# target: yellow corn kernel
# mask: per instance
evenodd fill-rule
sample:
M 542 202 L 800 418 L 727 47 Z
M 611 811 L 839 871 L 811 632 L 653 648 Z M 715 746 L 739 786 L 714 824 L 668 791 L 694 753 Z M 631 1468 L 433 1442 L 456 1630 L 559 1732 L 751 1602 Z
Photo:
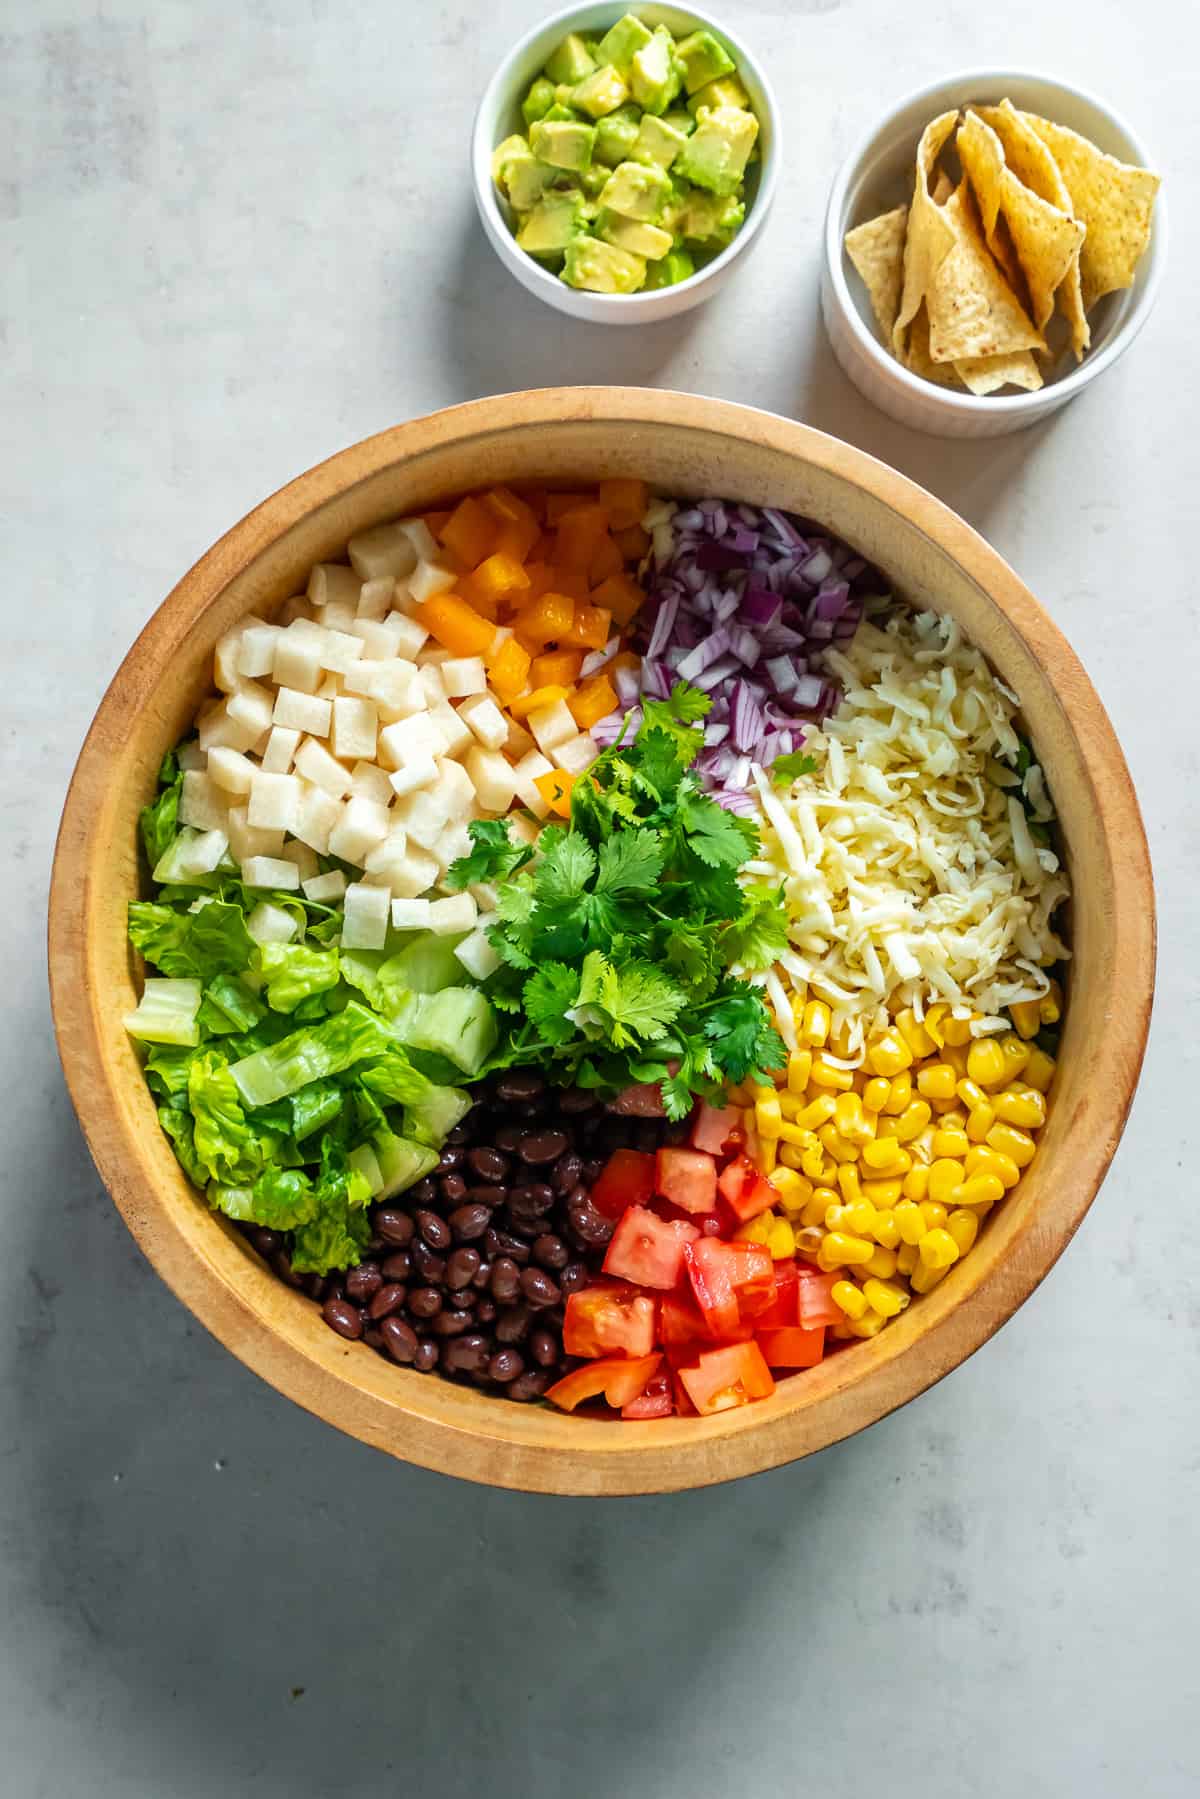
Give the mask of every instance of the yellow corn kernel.
M 959 1250 L 953 1238 L 942 1224 L 927 1230 L 921 1239 L 919 1249 L 921 1264 L 929 1268 L 942 1268 L 950 1266 L 959 1257 Z
M 924 1201 L 928 1196 L 929 1166 L 924 1164 L 916 1164 L 905 1176 L 902 1184 L 904 1197 L 909 1200 L 918 1203 Z
M 883 1111 L 889 1095 L 890 1083 L 882 1076 L 873 1076 L 866 1081 L 862 1095 L 863 1108 L 868 1114 L 877 1115 Z
M 862 1291 L 871 1308 L 885 1318 L 896 1316 L 905 1309 L 910 1302 L 910 1295 L 906 1290 L 884 1278 L 872 1277 L 864 1282 Z
M 908 1069 L 904 1069 L 890 1079 L 888 1098 L 883 1110 L 888 1116 L 897 1117 L 903 1114 L 911 1102 L 913 1095 L 913 1083 L 911 1074 Z
M 941 1054 L 943 1060 L 955 1070 L 956 1078 L 962 1078 L 967 1076 L 968 1070 L 967 1064 L 969 1051 L 967 1047 L 947 1043 L 943 1048 Z
M 876 1218 L 875 1208 L 869 1201 L 860 1198 L 847 1201 L 847 1223 L 851 1234 L 860 1237 L 874 1239 L 874 1230 Z
M 894 1029 L 889 1029 L 876 1038 L 867 1049 L 866 1061 L 873 1074 L 890 1078 L 911 1066 L 913 1059 L 912 1052 L 898 1031 Z
M 823 1220 L 826 1229 L 831 1231 L 844 1230 L 849 1231 L 848 1205 L 839 1195 L 826 1208 Z
M 813 1132 L 833 1118 L 837 1104 L 832 1094 L 821 1093 L 811 1101 L 797 1117 L 795 1123 L 798 1127 Z
M 831 1296 L 835 1304 L 851 1319 L 860 1318 L 867 1309 L 867 1303 L 860 1288 L 852 1281 L 844 1279 L 834 1283 L 831 1289 Z
M 876 1242 L 884 1249 L 895 1250 L 900 1242 L 900 1231 L 892 1207 L 877 1209 L 874 1231 Z
M 923 1024 L 925 1030 L 937 1048 L 941 1048 L 944 1042 L 944 1021 L 950 1010 L 948 1003 L 939 1001 L 927 1008 Z
M 928 1125 L 932 1116 L 931 1106 L 922 1099 L 912 1101 L 897 1121 L 896 1137 L 900 1143 L 905 1144 L 914 1141 Z
M 1046 1118 L 1046 1105 L 1044 1097 L 1037 1089 L 1019 1086 L 1011 1086 L 995 1096 L 993 1103 L 998 1119 L 1007 1124 L 1017 1126 L 1027 1130 L 1041 1128 Z
M 853 1336 L 853 1326 L 847 1319 L 839 1323 L 828 1327 L 829 1333 L 833 1338 L 842 1341 L 851 1340 Z
M 940 1203 L 928 1200 L 921 1202 L 920 1207 L 921 1216 L 927 1231 L 944 1227 L 948 1213 L 948 1208 Z
M 963 1019 L 948 1015 L 943 1024 L 943 1047 L 965 1047 L 971 1043 L 971 1022 L 979 1017 L 979 1013 L 972 1013 L 969 1018 Z
M 806 1103 L 804 1096 L 793 1094 L 785 1087 L 779 1091 L 778 1097 L 782 1116 L 786 1122 L 793 1122 Z
M 933 1150 L 935 1158 L 951 1158 L 964 1159 L 972 1145 L 965 1131 L 959 1128 L 948 1128 L 944 1125 L 934 1133 Z
M 920 1094 L 927 1099 L 954 1100 L 956 1081 L 953 1068 L 945 1062 L 931 1062 L 920 1068 L 917 1073 L 917 1087 Z
M 839 1094 L 835 1104 L 834 1123 L 841 1136 L 851 1143 L 861 1146 L 871 1141 L 875 1134 L 875 1122 L 869 1119 L 864 1111 L 861 1097 L 855 1092 Z
M 861 1201 L 862 1193 L 857 1168 L 852 1164 L 843 1163 L 839 1165 L 837 1172 L 837 1185 L 843 1201 L 848 1207 Z
M 757 1151 L 752 1158 L 761 1173 L 772 1175 L 776 1169 L 779 1144 L 777 1139 L 769 1138 L 759 1138 Z
M 1041 1027 L 1040 1002 L 1036 1001 L 1015 1002 L 1008 1008 L 1015 1030 L 1022 1039 L 1032 1039 Z
M 831 1054 L 839 1058 L 849 1060 L 854 1054 L 849 1023 L 832 1026 L 826 1047 Z
M 986 1103 L 972 1109 L 967 1119 L 966 1134 L 971 1143 L 977 1145 L 984 1142 L 996 1119 L 994 1108 L 990 1104 Z
M 844 1231 L 838 1230 L 828 1232 L 821 1247 L 821 1256 L 829 1262 L 831 1268 L 838 1266 L 855 1266 L 864 1264 L 870 1260 L 876 1246 L 871 1241 L 851 1235 Z
M 916 1015 L 912 1008 L 906 1007 L 897 1012 L 894 1022 L 915 1058 L 919 1060 L 932 1055 L 937 1046 L 921 1022 L 917 1020 Z
M 914 1293 L 922 1295 L 931 1291 L 945 1276 L 949 1270 L 949 1265 L 934 1266 L 919 1260 L 909 1276 L 910 1285 Z
M 950 1202 L 952 1196 L 965 1178 L 965 1168 L 963 1162 L 956 1159 L 940 1159 L 934 1161 L 930 1168 L 928 1189 L 931 1201 L 942 1204 Z
M 774 1261 L 790 1261 L 795 1255 L 796 1239 L 792 1224 L 785 1218 L 774 1216 L 771 1220 L 771 1225 L 766 1242 Z
M 884 1114 L 880 1114 L 877 1120 L 876 1139 L 880 1141 L 897 1138 L 898 1118 Z
M 958 1208 L 949 1213 L 945 1227 L 957 1246 L 960 1257 L 965 1256 L 973 1246 L 978 1234 L 979 1220 L 976 1214 L 968 1210 Z
M 1055 1060 L 1038 1047 L 1034 1046 L 1024 1072 L 1025 1084 L 1045 1094 L 1048 1090 L 1054 1077 L 1056 1065 Z
M 968 1077 L 981 1088 L 989 1089 L 1002 1085 L 1007 1077 L 1005 1057 L 998 1043 L 993 1038 L 983 1038 L 972 1043 L 968 1052 Z
M 797 1032 L 802 1028 L 804 1008 L 807 1001 L 807 983 L 799 981 L 793 981 L 792 985 L 791 1002 L 793 1016 Z
M 823 1227 L 825 1215 L 829 1206 L 839 1203 L 836 1195 L 829 1199 L 830 1189 L 814 1188 L 811 1196 L 805 1203 L 800 1214 L 800 1223 L 804 1229 L 819 1226 Z
M 866 1273 L 878 1279 L 888 1280 L 896 1272 L 897 1258 L 893 1249 L 881 1246 L 875 1250 L 871 1260 L 863 1266 Z
M 798 1116 L 789 1120 L 785 1119 L 780 1128 L 779 1135 L 781 1141 L 801 1150 L 817 1146 L 818 1140 L 814 1132 L 800 1124 Z
M 825 1152 L 837 1163 L 857 1163 L 859 1151 L 856 1145 L 847 1142 L 838 1132 L 832 1122 L 822 1126 L 817 1133 L 818 1139 Z
M 817 1260 L 821 1244 L 824 1239 L 824 1231 L 818 1226 L 807 1226 L 796 1235 L 797 1255 L 810 1260 Z
M 955 1191 L 952 1197 L 954 1206 L 960 1208 L 995 1204 L 1004 1195 L 1004 1185 L 997 1175 L 989 1173 L 981 1173 L 967 1178 Z
M 803 1041 L 816 1047 L 821 1047 L 827 1042 L 831 1021 L 831 1010 L 824 1002 L 813 1000 L 805 1005 L 799 1034 Z
M 826 1158 L 819 1143 L 804 1150 L 801 1155 L 801 1172 L 815 1183 L 830 1184 L 825 1179 Z
M 1041 999 L 1039 1007 L 1041 1025 L 1046 1026 L 1054 1026 L 1061 1021 L 1063 998 L 1063 989 L 1057 980 L 1051 979 L 1047 994 Z
M 776 1169 L 772 1176 L 772 1182 L 779 1196 L 780 1205 L 790 1214 L 801 1210 L 813 1191 L 812 1184 L 792 1168 L 785 1165 Z
M 823 1154 L 818 1177 L 819 1183 L 831 1187 L 836 1186 L 838 1164 L 831 1158 Z
M 957 1082 L 955 1091 L 957 1097 L 968 1114 L 972 1110 L 988 1102 L 988 1094 L 967 1076 Z
M 1014 1033 L 1008 1033 L 998 1039 L 998 1045 L 1005 1060 L 1008 1081 L 1015 1082 L 1020 1078 L 1030 1059 L 1033 1050 Z
M 786 1073 L 787 1077 L 787 1086 L 790 1093 L 796 1096 L 803 1096 L 809 1082 L 812 1063 L 812 1055 L 810 1050 L 797 1050 L 789 1054 Z
M 822 1051 L 818 1051 L 814 1056 L 810 1077 L 810 1088 L 831 1089 L 841 1092 L 846 1092 L 853 1088 L 853 1071 L 841 1067 Z
M 1033 1159 L 1036 1149 L 1035 1140 L 1024 1131 L 1006 1122 L 998 1122 L 988 1134 L 986 1141 L 989 1147 L 1008 1157 L 1020 1168 L 1027 1166 Z
M 932 1146 L 935 1133 L 934 1127 L 928 1127 L 908 1144 L 908 1150 L 915 1164 L 919 1162 L 929 1166 L 934 1159 Z
M 861 1160 L 864 1168 L 882 1176 L 891 1178 L 905 1174 L 911 1166 L 911 1158 L 901 1146 L 897 1138 L 889 1137 L 868 1142 L 862 1147 Z
M 892 1207 L 903 1195 L 903 1183 L 898 1177 L 889 1179 L 867 1180 L 862 1182 L 862 1194 L 877 1210 Z
M 729 1104 L 741 1107 L 752 1107 L 758 1092 L 757 1084 L 751 1082 L 745 1082 L 727 1088 L 727 1096 Z
M 791 1171 L 801 1172 L 803 1167 L 803 1157 L 805 1153 L 800 1147 L 781 1139 L 779 1146 L 779 1163 Z
M 968 1178 L 981 1173 L 995 1174 L 1006 1188 L 1014 1188 L 1020 1177 L 1020 1169 L 1010 1157 L 983 1144 L 979 1144 L 972 1148 L 966 1159 L 965 1170 Z
M 762 1213 L 751 1220 L 738 1226 L 733 1233 L 734 1241 L 755 1242 L 764 1244 L 768 1242 L 773 1215 L 769 1213 Z
M 778 1139 L 783 1120 L 780 1104 L 777 1096 L 773 1094 L 758 1098 L 754 1107 L 755 1123 L 760 1139 Z
M 927 1227 L 922 1217 L 919 1205 L 909 1200 L 903 1200 L 895 1206 L 893 1215 L 902 1240 L 905 1244 L 914 1245 L 918 1244 Z
M 887 1321 L 884 1317 L 872 1308 L 868 1308 L 861 1318 L 851 1322 L 849 1326 L 850 1333 L 855 1337 L 866 1338 L 871 1338 L 878 1334 Z
M 897 1271 L 907 1277 L 911 1277 L 919 1262 L 919 1251 L 916 1244 L 902 1243 L 897 1250 Z

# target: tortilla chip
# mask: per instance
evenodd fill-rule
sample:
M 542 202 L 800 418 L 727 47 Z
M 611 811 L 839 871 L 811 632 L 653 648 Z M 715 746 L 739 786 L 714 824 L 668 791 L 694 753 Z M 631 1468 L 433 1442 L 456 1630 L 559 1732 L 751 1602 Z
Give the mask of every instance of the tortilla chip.
M 913 196 L 904 251 L 904 276 L 901 303 L 892 331 L 892 342 L 895 353 L 903 360 L 908 329 L 941 264 L 954 248 L 955 234 L 943 208 L 935 204 L 929 189 L 929 176 L 943 145 L 957 122 L 958 112 L 953 109 L 927 125 L 918 146 Z
M 954 185 L 944 170 L 939 170 L 932 194 L 933 202 L 939 206 L 943 206 L 950 197 L 954 190 Z
M 957 375 L 972 394 L 981 396 L 990 394 L 1007 385 L 1014 385 L 1029 391 L 1035 391 L 1043 386 L 1043 376 L 1033 356 L 1027 351 L 1019 351 L 1014 354 L 956 361 L 953 366 Z
M 1026 187 L 1065 213 L 1074 214 L 1071 198 L 1061 172 L 1048 145 L 1038 136 L 1028 116 L 1020 113 L 1006 97 L 997 107 L 979 106 L 978 115 L 995 131 L 1003 146 L 1007 164 Z M 1058 289 L 1057 300 L 1070 328 L 1072 345 L 1078 362 L 1090 346 L 1091 336 L 1083 305 L 1078 251 Z
M 885 343 L 890 344 L 903 281 L 903 264 L 908 208 L 901 207 L 865 223 L 848 232 L 845 239 L 846 252 L 867 289 L 874 314 Z
M 934 362 L 929 352 L 929 324 L 926 306 L 923 301 L 911 323 L 906 354 L 900 359 L 911 372 L 920 377 L 950 388 L 958 389 L 962 386 L 953 365 Z
M 987 248 L 969 184 L 965 177 L 941 215 L 955 232 L 955 245 L 939 266 L 927 301 L 930 326 L 930 352 L 934 362 L 952 362 L 1046 348 L 1044 337 L 1032 323 Z
M 1085 229 L 1076 219 L 1027 187 L 1007 165 L 1004 147 L 997 133 L 972 110 L 968 110 L 955 142 L 959 157 L 976 197 L 988 247 L 997 254 L 997 219 L 1002 213 L 1010 230 L 1013 247 L 1027 286 L 1034 324 L 1041 331 L 1053 313 L 1057 290 L 1080 251 Z
M 1104 294 L 1131 286 L 1137 265 L 1149 242 L 1154 201 L 1161 178 L 1146 170 L 1118 161 L 1075 132 L 1029 113 L 1025 117 L 1052 153 L 1070 195 L 1074 212 L 1087 228 L 1080 254 L 1083 305 L 1086 311 Z

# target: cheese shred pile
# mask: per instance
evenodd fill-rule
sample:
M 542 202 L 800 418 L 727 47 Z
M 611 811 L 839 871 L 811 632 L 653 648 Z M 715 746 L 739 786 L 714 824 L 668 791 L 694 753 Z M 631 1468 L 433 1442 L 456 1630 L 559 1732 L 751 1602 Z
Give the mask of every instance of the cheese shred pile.
M 1069 954 L 1051 924 L 1056 908 L 1069 897 L 1069 884 L 1044 827 L 1054 818 L 1041 768 L 1027 760 L 1014 720 L 1019 703 L 948 616 L 895 609 L 862 624 L 847 651 L 827 654 L 828 669 L 844 684 L 845 699 L 820 732 L 810 731 L 803 746 L 818 766 L 786 787 L 773 786 L 769 772 L 753 771 L 763 845 L 761 858 L 746 866 L 745 878 L 783 885 L 790 943 L 766 982 L 786 1040 L 795 1036 L 784 984 L 824 1000 L 855 1051 L 901 1007 L 911 1006 L 920 1018 L 931 1002 L 946 1001 L 980 1033 L 1010 1028 L 1003 1009 L 1047 992 L 1049 968 Z

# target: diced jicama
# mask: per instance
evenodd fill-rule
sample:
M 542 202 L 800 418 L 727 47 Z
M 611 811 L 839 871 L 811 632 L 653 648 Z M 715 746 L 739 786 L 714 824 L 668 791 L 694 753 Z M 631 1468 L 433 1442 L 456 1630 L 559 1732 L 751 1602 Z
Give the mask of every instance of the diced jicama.
M 403 658 L 372 666 L 366 691 L 376 704 L 381 718 L 388 723 L 394 723 L 424 710 L 424 699 L 417 666 L 409 660 Z
M 207 761 L 207 770 L 212 782 L 226 795 L 244 796 L 249 793 L 252 779 L 257 770 L 257 765 L 241 752 L 219 745 L 210 752 Z M 199 820 L 189 819 L 183 822 L 199 823 Z M 184 778 L 185 785 L 189 777 L 186 772 Z
M 317 690 L 317 697 L 321 700 L 331 703 L 335 698 L 339 697 L 342 691 L 342 676 L 337 673 L 331 672 L 326 674 Z
M 221 789 L 208 772 L 189 771 L 182 775 L 178 815 L 179 822 L 201 831 L 225 830 L 229 795 Z
M 431 709 L 446 698 L 447 694 L 441 666 L 433 661 L 427 652 L 421 652 L 419 679 L 426 703 Z
M 242 880 L 250 887 L 277 889 L 300 889 L 300 872 L 295 863 L 284 858 L 250 857 L 241 865 Z
M 320 612 L 321 625 L 330 633 L 346 633 L 357 621 L 357 601 L 334 598 Z
M 418 753 L 409 758 L 402 767 L 388 776 L 389 786 L 399 798 L 432 785 L 439 779 L 439 765 L 430 753 Z
M 388 773 L 372 761 L 358 760 L 352 770 L 352 793 L 376 801 L 385 807 L 391 804 L 392 790 Z
M 301 885 L 307 880 L 319 876 L 319 866 L 317 856 L 310 846 L 296 840 L 288 842 L 282 853 L 282 859 L 293 862 L 299 873 Z
M 296 621 L 276 639 L 273 667 L 273 674 L 276 682 L 301 692 L 314 693 L 320 684 L 322 668 L 320 654 L 324 633 L 319 630 L 312 635 L 296 632 L 296 624 L 305 621 Z
M 277 692 L 272 717 L 275 725 L 297 730 L 321 738 L 329 737 L 331 717 L 331 701 L 327 699 L 281 685 Z
M 461 892 L 431 902 L 429 914 L 429 927 L 435 935 L 450 935 L 470 931 L 476 923 L 477 907 L 469 892 Z
M 395 578 L 390 575 L 364 580 L 358 599 L 357 618 L 366 621 L 382 621 L 390 611 L 395 591 Z
M 277 775 L 260 771 L 253 778 L 247 808 L 248 822 L 253 827 L 270 830 L 294 831 L 301 793 L 300 784 L 296 776 L 291 774 Z
M 578 735 L 578 727 L 565 701 L 560 699 L 548 706 L 531 713 L 528 718 L 528 727 L 538 746 L 548 756 L 557 746 Z
M 412 840 L 424 849 L 431 849 L 449 821 L 449 814 L 444 800 L 438 789 L 426 787 L 398 800 L 394 809 L 394 817 Z
M 363 645 L 361 638 L 348 631 L 334 629 L 326 632 L 324 642 L 320 649 L 319 659 L 323 669 L 339 674 L 362 657 Z
M 500 965 L 500 959 L 486 935 L 486 921 L 481 919 L 478 925 L 462 942 L 455 946 L 454 954 L 469 974 L 478 981 L 486 980 Z
M 499 902 L 499 888 L 492 882 L 477 882 L 470 885 L 469 890 L 475 899 L 481 914 L 492 913 L 497 910 Z
M 423 518 L 411 517 L 398 521 L 397 528 L 407 536 L 418 559 L 430 560 L 436 558 L 438 551 L 438 543 Z
M 498 814 L 506 812 L 514 797 L 514 774 L 511 766 L 499 751 L 485 749 L 482 745 L 473 744 L 464 759 L 464 765 L 474 787 L 478 803 L 485 811 Z
M 373 677 L 379 671 L 380 663 L 370 657 L 369 646 L 364 642 L 364 657 L 354 664 L 343 674 L 339 677 L 342 694 L 369 697 Z
M 341 798 L 350 792 L 352 785 L 352 776 L 329 752 L 324 746 L 310 738 L 304 741 L 294 758 L 296 772 L 331 796 Z
M 378 725 L 377 709 L 372 701 L 359 697 L 340 697 L 333 702 L 333 726 L 332 745 L 335 756 L 344 760 L 371 759 L 375 756 Z
M 291 770 L 294 757 L 299 746 L 301 733 L 295 729 L 275 725 L 271 731 L 261 759 L 261 767 L 267 773 L 286 773 Z
M 125 1015 L 123 1023 L 128 1034 L 140 1041 L 193 1048 L 199 1041 L 198 1014 L 202 997 L 202 986 L 200 980 L 147 977 L 144 983 L 142 995 L 136 1010 Z
M 432 560 L 420 559 L 406 581 L 413 600 L 422 603 L 435 596 L 447 592 L 454 587 L 458 578 L 454 571 Z
M 248 915 L 246 925 L 249 935 L 260 945 L 271 943 L 286 943 L 296 936 L 299 926 L 292 912 L 269 901 L 261 901 Z
M 229 847 L 227 835 L 221 830 L 198 831 L 186 826 L 177 833 L 173 842 L 159 859 L 152 872 L 154 880 L 161 883 L 185 883 L 215 871 L 227 853 Z
M 230 716 L 228 698 L 205 709 L 197 720 L 199 750 L 208 753 L 215 747 L 226 746 L 245 752 L 252 749 L 261 735 L 260 729 L 251 724 L 242 723 Z
M 183 773 L 194 770 L 203 771 L 207 768 L 207 754 L 201 747 L 196 738 L 179 746 L 176 755 L 179 768 Z
M 553 766 L 549 759 L 536 749 L 526 754 L 511 770 L 515 796 L 539 819 L 546 817 L 549 809 L 545 799 L 536 783 L 538 779 L 553 772 Z M 517 820 L 511 820 L 509 829 L 511 835 Z
M 460 756 L 472 742 L 472 733 L 469 727 L 447 700 L 441 700 L 431 708 L 430 716 L 442 734 L 447 755 Z
M 485 692 L 475 697 L 466 699 L 458 709 L 458 717 L 465 721 L 473 735 L 486 749 L 499 749 L 505 744 L 508 732 L 507 722 L 496 703 Z
M 473 847 L 468 826 L 465 822 L 457 821 L 447 825 L 434 844 L 432 853 L 438 865 L 440 875 L 444 877 L 453 862 L 469 854 Z
M 407 532 L 396 522 L 375 527 L 357 535 L 349 541 L 348 554 L 355 570 L 365 582 L 383 577 L 407 577 L 416 565 L 417 553 Z
M 394 635 L 395 643 L 394 655 L 413 660 L 421 651 L 428 638 L 428 632 L 419 622 L 398 611 L 393 611 L 384 622 Z
M 399 931 L 416 930 L 423 931 L 429 929 L 430 900 L 422 898 L 395 898 L 391 905 L 391 921 L 394 929 Z
M 437 791 L 444 805 L 448 819 L 467 819 L 475 816 L 476 796 L 473 783 L 465 767 L 457 761 L 446 759 L 439 763 L 437 773 Z
M 412 757 L 422 755 L 438 757 L 445 753 L 446 743 L 444 734 L 436 721 L 427 712 L 417 712 L 389 725 L 380 731 L 378 739 L 378 756 L 385 766 L 395 769 L 402 768 Z
M 274 696 L 272 691 L 258 682 L 246 681 L 227 701 L 228 718 L 254 732 L 255 740 L 271 728 Z
M 435 642 L 428 642 L 417 658 L 420 667 L 435 667 L 440 671 L 443 664 L 448 661 L 457 659 L 454 651 L 443 647 Z
M 391 891 L 395 897 L 411 898 L 427 893 L 440 875 L 439 865 L 433 857 L 410 844 L 405 856 L 403 868 L 399 868 L 391 873 Z
M 358 602 L 362 579 L 353 569 L 341 564 L 316 564 L 310 574 L 307 589 L 307 596 L 311 604 L 323 610 L 331 603 L 340 602 L 355 608 Z
M 381 950 L 385 945 L 390 913 L 391 896 L 388 887 L 378 887 L 359 882 L 348 887 L 344 899 L 344 915 L 341 943 L 345 949 Z
M 486 672 L 482 658 L 478 657 L 450 658 L 440 666 L 445 695 L 452 699 L 462 699 L 485 694 L 487 685 Z
M 301 885 L 303 893 L 311 901 L 324 904 L 333 904 L 343 897 L 347 886 L 346 878 L 342 870 L 332 870 L 308 879 L 303 879 Z
M 330 834 L 340 817 L 341 811 L 340 803 L 333 795 L 321 788 L 306 781 L 303 785 L 297 819 L 292 829 L 292 834 L 315 850 L 320 855 L 328 855 Z
M 237 659 L 237 670 L 239 678 L 258 678 L 272 676 L 276 642 L 280 634 L 280 627 L 254 620 L 247 623 L 241 633 Z
M 371 850 L 387 837 L 391 823 L 387 809 L 371 800 L 353 796 L 345 803 L 340 818 L 329 834 L 329 854 L 362 867 Z
M 590 734 L 584 732 L 554 747 L 550 753 L 556 766 L 576 775 L 585 771 L 597 758 L 598 750 Z
M 533 819 L 527 818 L 522 813 L 515 813 L 506 820 L 509 837 L 512 841 L 531 847 L 536 845 L 540 832 L 539 826 Z M 548 766 L 544 772 L 548 773 L 552 770 Z
M 355 619 L 349 628 L 349 634 L 358 638 L 363 647 L 361 658 L 342 674 L 343 684 L 353 681 L 350 691 L 367 692 L 365 680 L 369 678 L 369 670 L 364 670 L 363 663 L 378 663 L 393 659 L 397 653 L 398 634 L 388 620 Z M 392 619 L 400 616 L 391 613 Z
M 283 846 L 283 831 L 275 829 L 268 830 L 250 826 L 246 806 L 230 808 L 227 821 L 228 847 L 235 861 L 241 864 L 249 857 L 281 855 Z

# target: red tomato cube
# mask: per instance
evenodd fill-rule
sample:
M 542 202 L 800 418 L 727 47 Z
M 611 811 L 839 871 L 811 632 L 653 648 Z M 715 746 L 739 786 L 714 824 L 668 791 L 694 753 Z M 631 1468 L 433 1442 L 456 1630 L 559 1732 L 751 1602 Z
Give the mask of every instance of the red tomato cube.
M 679 1148 L 663 1148 L 656 1153 L 656 1192 L 684 1211 L 691 1213 L 711 1213 L 715 1207 L 717 1192 L 717 1174 L 716 1163 L 711 1155 L 695 1150 Z
M 698 1234 L 695 1227 L 682 1220 L 664 1221 L 643 1206 L 629 1206 L 621 1217 L 610 1243 L 603 1265 L 606 1274 L 626 1279 L 639 1286 L 668 1291 L 675 1287 L 681 1275 L 685 1248 Z
M 742 1153 L 729 1163 L 721 1173 L 718 1184 L 722 1196 L 741 1222 L 747 1222 L 775 1205 L 779 1196 L 768 1180 L 760 1174 L 748 1157 Z
M 776 1292 L 773 1260 L 765 1245 L 745 1242 L 730 1243 L 705 1237 L 686 1246 L 685 1261 L 691 1286 L 709 1335 L 720 1342 L 735 1339 L 743 1325 L 772 1303 Z
M 622 1354 L 637 1358 L 650 1354 L 655 1344 L 655 1304 L 652 1299 L 623 1284 L 599 1283 L 569 1295 L 563 1326 L 563 1347 L 570 1356 L 601 1357 Z
M 623 1419 L 640 1420 L 669 1416 L 674 1412 L 671 1373 L 665 1366 L 652 1375 L 643 1393 L 623 1406 L 621 1414 Z
M 546 1391 L 545 1397 L 569 1413 L 588 1399 L 603 1394 L 608 1404 L 616 1410 L 629 1404 L 641 1394 L 662 1361 L 661 1354 L 655 1354 L 634 1360 L 623 1358 L 595 1361 L 570 1373 Z
M 765 1330 L 795 1327 L 799 1323 L 798 1307 L 799 1276 L 796 1261 L 776 1261 L 774 1268 L 776 1285 L 774 1298 L 770 1305 L 757 1315 L 755 1323 L 760 1334 Z
M 620 1148 L 613 1153 L 591 1190 L 591 1202 L 605 1217 L 618 1220 L 629 1205 L 646 1206 L 653 1196 L 655 1188 L 655 1157 L 651 1154 Z
M 734 1408 L 771 1395 L 776 1387 L 769 1368 L 756 1343 L 748 1342 L 702 1352 L 695 1367 L 682 1366 L 678 1371 L 680 1381 L 698 1412 L 703 1416 Z
M 842 1322 L 845 1316 L 831 1297 L 833 1286 L 839 1277 L 837 1273 L 823 1274 L 805 1265 L 799 1265 L 797 1269 L 798 1277 L 798 1294 L 797 1319 L 802 1328 L 809 1329 Z
M 741 1133 L 741 1115 L 739 1109 L 732 1106 L 718 1108 L 700 1100 L 693 1113 L 691 1122 L 690 1139 L 694 1148 L 715 1156 L 720 1156 L 730 1138 Z
M 767 1330 L 759 1329 L 756 1340 L 769 1367 L 798 1369 L 814 1366 L 822 1360 L 824 1352 L 825 1326 L 810 1329 L 793 1326 Z

